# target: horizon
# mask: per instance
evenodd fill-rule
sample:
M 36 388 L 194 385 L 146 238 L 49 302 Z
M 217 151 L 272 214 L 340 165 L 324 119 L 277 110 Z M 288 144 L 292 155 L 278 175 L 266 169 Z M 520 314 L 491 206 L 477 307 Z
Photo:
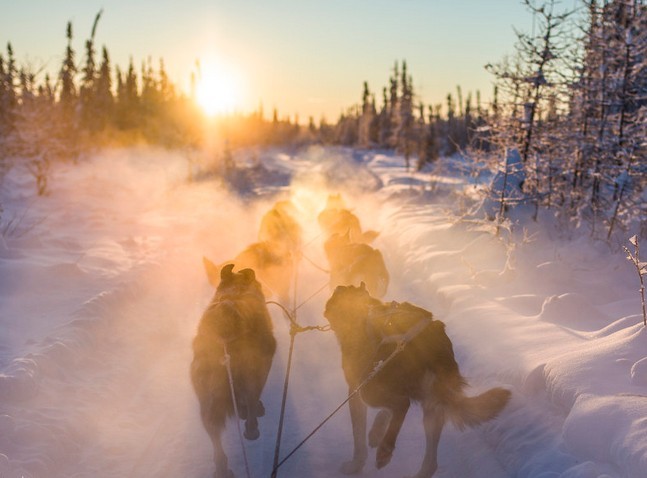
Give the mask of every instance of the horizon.
M 278 0 L 270 4 L 252 0 L 233 1 L 225 0 L 212 4 L 202 0 L 193 0 L 179 9 L 166 2 L 139 1 L 132 5 L 120 0 L 104 6 L 98 1 L 67 0 L 53 4 L 44 0 L 32 0 L 3 6 L 4 12 L 0 24 L 3 57 L 7 43 L 11 42 L 18 65 L 30 65 L 33 70 L 45 70 L 55 79 L 65 48 L 65 26 L 71 20 L 77 64 L 84 60 L 84 44 L 90 33 L 96 14 L 103 9 L 95 37 L 97 58 L 104 44 L 108 50 L 114 75 L 115 66 L 126 69 L 131 57 L 139 76 L 141 63 L 151 57 L 155 69 L 162 58 L 171 81 L 182 91 L 188 94 L 191 74 L 197 60 L 225 72 L 225 84 L 234 85 L 239 98 L 227 100 L 229 109 L 244 113 L 256 112 L 261 104 L 266 114 L 276 108 L 281 118 L 298 116 L 301 123 L 306 123 L 309 117 L 334 121 L 348 108 L 360 103 L 363 81 L 367 82 L 379 106 L 382 88 L 387 85 L 395 62 L 406 61 L 417 99 L 427 105 L 444 104 L 446 95 L 460 86 L 464 95 L 479 91 L 484 102 L 491 98 L 493 77 L 484 69 L 486 63 L 499 61 L 512 50 L 515 39 L 513 27 L 524 32 L 532 27 L 532 17 L 519 0 L 508 0 L 491 5 L 475 0 L 462 0 L 449 5 L 440 2 L 380 0 L 356 0 L 351 7 L 341 0 L 334 0 L 323 5 L 295 0 Z

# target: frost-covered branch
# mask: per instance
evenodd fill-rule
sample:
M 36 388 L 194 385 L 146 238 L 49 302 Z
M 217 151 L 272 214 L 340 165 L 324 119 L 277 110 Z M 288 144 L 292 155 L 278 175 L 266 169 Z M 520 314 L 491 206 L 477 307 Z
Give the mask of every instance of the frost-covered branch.
M 644 326 L 647 326 L 647 308 L 645 298 L 645 288 L 643 276 L 647 274 L 647 262 L 641 262 L 639 255 L 639 243 L 637 237 L 635 235 L 628 240 L 634 247 L 634 255 L 627 247 L 623 246 L 623 247 L 627 254 L 627 259 L 631 261 L 636 268 L 639 278 L 642 310 Z

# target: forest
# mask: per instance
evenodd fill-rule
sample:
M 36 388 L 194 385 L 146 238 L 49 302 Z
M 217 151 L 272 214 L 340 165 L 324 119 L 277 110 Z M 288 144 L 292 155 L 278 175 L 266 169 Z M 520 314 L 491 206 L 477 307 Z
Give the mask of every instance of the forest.
M 73 48 L 73 24 L 68 22 L 63 60 L 55 78 L 27 64 L 17 65 L 14 47 L 10 42 L 0 60 L 0 169 L 5 170 L 18 158 L 28 162 L 39 194 L 46 194 L 49 167 L 53 161 L 76 161 L 89 151 L 112 145 L 151 144 L 173 149 L 202 149 L 209 145 L 212 155 L 227 159 L 231 149 L 253 146 L 322 144 L 393 150 L 402 155 L 409 171 L 431 168 L 439 156 L 463 155 L 471 160 L 475 172 L 484 167 L 499 171 L 504 185 L 490 191 L 501 207 L 490 217 L 502 223 L 511 204 L 524 203 L 533 219 L 544 209 L 557 216 L 566 228 L 586 226 L 593 237 L 609 241 L 616 231 L 625 230 L 638 220 L 640 236 L 647 237 L 645 141 L 647 134 L 647 10 L 643 0 L 580 0 L 572 10 L 563 10 L 559 3 L 551 0 L 539 6 L 530 0 L 523 1 L 535 25 L 532 32 L 519 32 L 511 54 L 485 66 L 492 76 L 494 88 L 485 102 L 480 91 L 447 93 L 445 104 L 426 105 L 417 97 L 412 74 L 406 60 L 396 61 L 379 95 L 364 82 L 359 103 L 349 106 L 335 121 L 282 117 L 275 108 L 268 118 L 261 105 L 255 112 L 208 118 L 195 102 L 195 83 L 200 76 L 199 62 L 191 74 L 191 91 L 183 92 L 169 80 L 163 60 L 144 59 L 138 68 L 132 58 L 126 68 L 111 63 L 108 47 L 95 45 L 95 32 L 100 26 L 101 11 L 95 18 L 91 34 L 80 53 Z

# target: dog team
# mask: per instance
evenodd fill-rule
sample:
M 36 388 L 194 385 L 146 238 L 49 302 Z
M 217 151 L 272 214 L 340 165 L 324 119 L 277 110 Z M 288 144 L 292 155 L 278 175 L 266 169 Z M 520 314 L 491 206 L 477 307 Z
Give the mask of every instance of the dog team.
M 340 466 L 344 474 L 360 473 L 368 458 L 368 447 L 376 448 L 375 461 L 377 468 L 385 467 L 391 459 L 402 424 L 412 401 L 421 404 L 426 444 L 422 462 L 415 478 L 430 478 L 437 470 L 437 450 L 442 428 L 448 420 L 460 429 L 475 426 L 497 416 L 510 399 L 510 392 L 502 388 L 493 388 L 475 397 L 465 396 L 466 381 L 461 375 L 443 322 L 436 320 L 430 312 L 407 302 L 383 302 L 389 283 L 389 276 L 382 253 L 370 245 L 379 233 L 362 230 L 359 219 L 346 205 L 340 194 L 329 195 L 325 207 L 316 218 L 324 238 L 324 249 L 329 265 L 329 283 L 332 293 L 325 306 L 324 315 L 337 339 L 341 352 L 343 374 L 348 386 L 350 415 L 353 434 L 353 453 L 351 459 Z M 199 402 L 201 420 L 213 444 L 216 478 L 233 478 L 222 443 L 226 420 L 236 414 L 244 423 L 244 438 L 253 440 L 259 437 L 258 420 L 265 412 L 261 397 L 276 349 L 271 320 L 266 301 L 271 296 L 287 306 L 303 243 L 303 230 L 295 218 L 296 209 L 290 201 L 278 201 L 262 218 L 257 242 L 247 247 L 232 260 L 217 265 L 205 258 L 204 263 L 209 281 L 215 288 L 215 293 L 201 318 L 193 345 L 194 355 L 190 370 L 192 383 Z M 367 422 L 367 406 L 380 409 L 369 430 Z M 376 362 L 384 366 L 375 369 Z

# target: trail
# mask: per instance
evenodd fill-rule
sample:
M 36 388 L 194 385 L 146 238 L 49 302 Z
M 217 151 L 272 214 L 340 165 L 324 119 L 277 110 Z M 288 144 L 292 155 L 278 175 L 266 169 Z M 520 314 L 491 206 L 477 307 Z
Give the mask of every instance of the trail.
M 0 478 L 83 477 L 210 477 L 213 471 L 211 445 L 199 419 L 198 406 L 189 379 L 191 343 L 201 313 L 212 293 L 202 269 L 202 255 L 223 262 L 255 239 L 259 219 L 273 199 L 248 202 L 228 194 L 215 182 L 186 183 L 183 157 L 155 156 L 166 167 L 154 169 L 146 158 L 115 155 L 107 158 L 120 174 L 108 178 L 98 175 L 106 158 L 98 158 L 95 165 L 60 171 L 60 190 L 40 206 L 48 221 L 27 240 L 16 240 L 3 250 L 2 271 L 20 271 L 20 284 L 3 282 L 0 322 L 11 331 L 0 343 Z M 623 283 L 603 285 L 589 279 L 592 271 L 615 274 L 614 266 L 595 256 L 595 250 L 570 248 L 568 258 L 548 241 L 518 248 L 455 219 L 446 201 L 425 201 L 418 188 L 432 183 L 429 175 L 412 176 L 379 154 L 367 168 L 358 152 L 344 165 L 345 190 L 365 229 L 381 231 L 375 244 L 383 253 L 393 281 L 386 299 L 407 300 L 429 309 L 446 324 L 461 370 L 471 384 L 469 395 L 497 385 L 512 389 L 514 399 L 498 419 L 462 433 L 447 425 L 440 442 L 438 478 L 471 478 L 624 476 L 612 457 L 590 458 L 571 413 L 583 390 L 572 390 L 559 379 L 572 371 L 559 369 L 560 363 L 572 363 L 565 353 L 587 347 L 595 334 L 610 336 L 621 327 L 599 330 L 615 319 L 617 304 L 633 303 Z M 310 331 L 297 335 L 280 456 L 284 456 L 347 397 L 338 346 L 332 332 Z M 271 154 L 266 164 L 292 175 L 291 195 L 299 204 L 307 240 L 306 254 L 313 263 L 325 265 L 316 215 L 343 154 L 326 163 L 321 149 L 307 157 Z M 279 477 L 341 478 L 339 464 L 350 458 L 352 438 L 347 408 L 342 409 L 279 470 Z M 246 445 L 253 477 L 270 476 L 289 341 L 288 323 L 277 307 L 270 307 L 279 348 L 263 396 L 267 414 L 260 421 L 261 438 Z M 415 474 L 421 460 L 424 440 L 419 407 L 413 406 L 406 419 L 391 464 L 376 471 L 372 452 L 361 476 L 369 478 Z M 310 298 L 297 312 L 301 325 L 320 325 L 328 289 L 315 294 L 327 280 L 326 274 L 305 259 L 300 265 L 297 303 Z M 244 467 L 234 424 L 230 423 L 224 440 L 233 470 L 244 477 Z M 263 194 L 288 193 L 283 185 L 259 184 Z M 568 322 L 570 315 L 585 310 L 589 323 Z M 590 296 L 581 297 L 581 282 L 593 288 Z M 619 385 L 615 393 L 636 393 Z M 583 391 L 595 391 L 597 384 L 588 384 Z

